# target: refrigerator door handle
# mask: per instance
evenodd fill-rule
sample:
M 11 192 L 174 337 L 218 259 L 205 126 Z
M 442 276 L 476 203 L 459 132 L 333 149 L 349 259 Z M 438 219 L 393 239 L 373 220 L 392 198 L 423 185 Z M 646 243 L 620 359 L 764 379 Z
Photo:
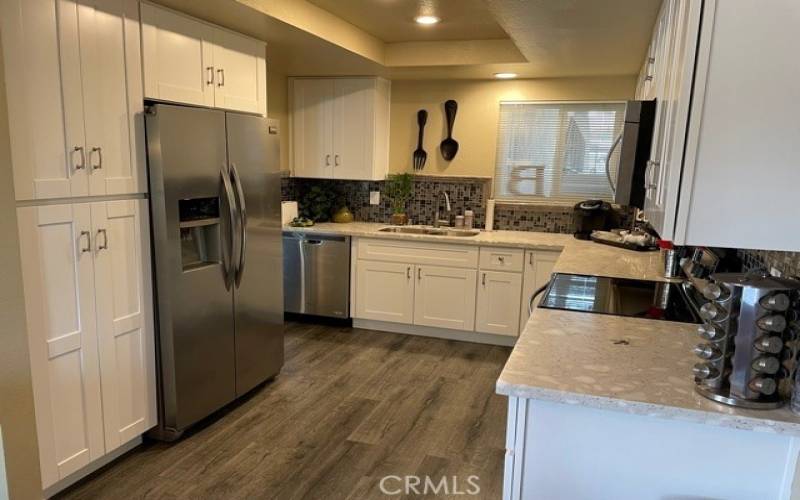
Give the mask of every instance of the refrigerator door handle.
M 245 265 L 245 259 L 247 243 L 247 213 L 242 183 L 237 169 L 235 164 L 231 163 L 230 167 L 231 177 L 236 190 L 238 211 L 239 213 L 239 246 L 238 259 L 235 268 L 235 284 L 238 289 L 241 282 Z
M 228 238 L 230 242 L 230 248 L 223 244 L 223 263 L 225 287 L 229 291 L 234 279 L 234 268 L 233 261 L 239 250 L 238 239 L 235 235 L 238 224 L 236 213 L 237 209 L 233 190 L 229 176 L 224 166 L 220 172 L 220 174 L 224 190 L 224 194 L 229 210 L 229 223 L 230 233 Z

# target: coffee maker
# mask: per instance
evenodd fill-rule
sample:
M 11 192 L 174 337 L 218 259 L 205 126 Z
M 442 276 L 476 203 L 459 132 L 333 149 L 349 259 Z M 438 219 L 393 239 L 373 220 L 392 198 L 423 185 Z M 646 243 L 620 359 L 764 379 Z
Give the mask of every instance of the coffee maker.
M 589 240 L 592 231 L 599 230 L 605 231 L 611 229 L 613 211 L 610 203 L 600 200 L 586 200 L 578 203 L 574 206 L 575 220 L 574 236 L 578 239 Z

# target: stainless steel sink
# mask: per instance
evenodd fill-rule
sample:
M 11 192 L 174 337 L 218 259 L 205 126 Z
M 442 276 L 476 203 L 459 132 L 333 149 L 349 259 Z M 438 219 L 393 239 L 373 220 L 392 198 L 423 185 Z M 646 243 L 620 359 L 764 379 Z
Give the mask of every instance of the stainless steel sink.
M 478 235 L 480 231 L 476 229 L 472 230 L 466 229 L 443 228 L 412 226 L 390 226 L 379 229 L 379 232 L 383 232 L 407 234 L 415 234 L 439 236 L 462 237 L 473 237 Z

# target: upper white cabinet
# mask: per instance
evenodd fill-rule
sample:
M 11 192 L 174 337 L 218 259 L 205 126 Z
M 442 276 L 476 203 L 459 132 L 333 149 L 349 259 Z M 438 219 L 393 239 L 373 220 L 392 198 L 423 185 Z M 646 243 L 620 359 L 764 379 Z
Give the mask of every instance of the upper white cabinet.
M 115 201 L 18 208 L 18 215 L 30 357 L 43 486 L 48 487 L 141 434 L 156 423 L 155 362 L 150 290 L 149 247 L 146 200 Z
M 7 0 L 0 3 L 0 29 L 2 33 L 11 136 L 11 146 L 15 191 L 18 200 L 28 200 L 142 192 L 146 189 L 143 146 L 143 130 L 138 4 L 136 0 Z
M 267 107 L 265 44 L 261 42 L 151 4 L 141 3 L 144 76 L 144 96 L 151 99 L 205 106 L 266 115 Z
M 143 101 L 141 79 L 138 1 L 132 0 L 59 0 L 58 16 L 66 140 L 70 169 L 76 177 L 88 179 L 88 193 L 72 191 L 72 195 L 106 195 L 145 192 Z
M 291 84 L 292 134 L 291 139 L 293 175 L 297 177 L 367 180 L 383 180 L 388 172 L 388 150 L 390 83 L 382 78 L 363 77 L 359 78 L 294 78 Z
M 705 1 L 690 120 L 674 239 L 680 244 L 796 251 L 800 248 L 800 233 L 797 229 L 797 192 L 800 182 L 800 125 L 797 106 L 800 101 L 800 65 L 797 61 L 797 48 L 800 44 L 800 4 L 795 0 L 773 0 L 769 2 L 754 2 L 745 0 Z
M 756 3 L 745 0 L 718 1 L 664 0 L 653 38 L 652 62 L 645 61 L 636 97 L 657 99 L 657 114 L 650 161 L 647 168 L 645 214 L 663 239 L 673 240 L 676 244 L 795 251 L 800 247 L 800 232 L 775 229 L 795 225 L 794 191 L 800 183 L 800 170 L 797 166 L 800 125 L 794 104 L 800 95 L 796 82 L 800 74 L 800 65 L 786 63 L 796 59 L 794 48 L 799 43 L 795 28 L 800 21 L 800 11 L 796 2 L 789 0 Z

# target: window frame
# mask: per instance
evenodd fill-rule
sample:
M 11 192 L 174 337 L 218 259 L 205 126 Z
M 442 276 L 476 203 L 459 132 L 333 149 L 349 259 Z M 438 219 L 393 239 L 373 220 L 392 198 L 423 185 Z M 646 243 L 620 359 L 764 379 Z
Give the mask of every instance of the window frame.
M 542 195 L 527 195 L 529 199 L 512 198 L 499 196 L 498 191 L 499 186 L 497 157 L 501 141 L 500 122 L 501 106 L 506 105 L 568 105 L 573 104 L 577 105 L 594 104 L 623 104 L 622 121 L 622 126 L 619 133 L 621 134 L 624 128 L 625 108 L 629 100 L 623 99 L 616 99 L 600 100 L 596 99 L 578 100 L 548 100 L 514 99 L 505 100 L 500 99 L 497 106 L 497 131 L 495 149 L 495 163 L 492 175 L 492 198 L 499 204 L 504 205 L 535 206 L 544 207 L 548 206 L 557 207 L 572 207 L 580 200 L 565 200 Z M 563 168 L 564 156 L 557 160 L 560 167 L 554 177 L 560 186 L 563 175 Z M 558 145 L 562 145 L 563 139 L 563 134 L 559 134 Z M 613 204 L 613 199 L 608 201 Z

